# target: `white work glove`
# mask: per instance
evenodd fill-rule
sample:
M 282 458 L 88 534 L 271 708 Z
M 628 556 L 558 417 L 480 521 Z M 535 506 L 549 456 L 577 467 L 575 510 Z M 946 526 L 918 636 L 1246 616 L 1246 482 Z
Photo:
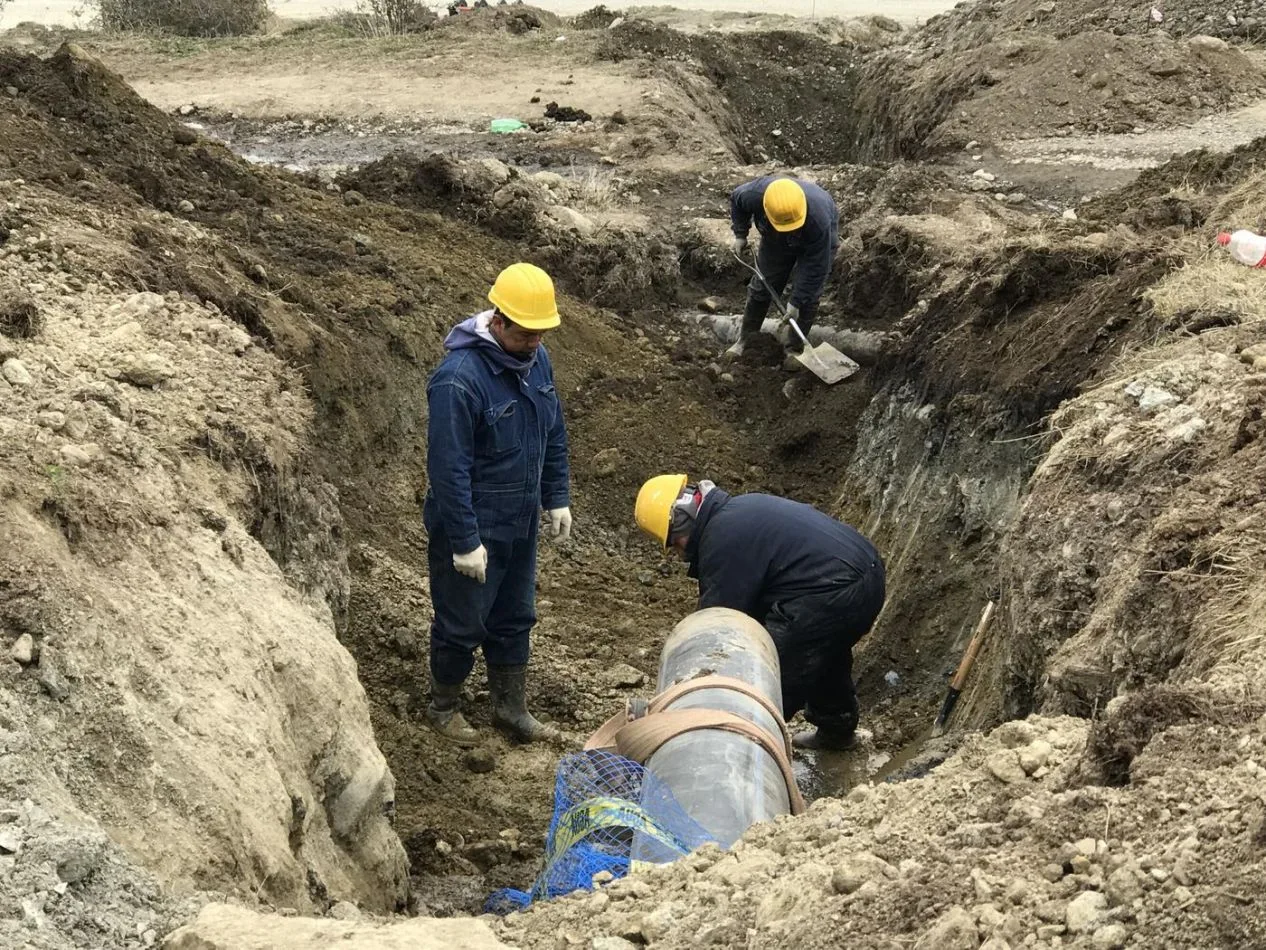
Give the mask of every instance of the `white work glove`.
M 781 322 L 784 324 L 789 324 L 791 320 L 795 320 L 799 326 L 800 313 L 799 308 L 793 305 L 786 306 L 784 317 Z
M 548 514 L 550 519 L 551 535 L 553 541 L 557 543 L 563 543 L 569 540 L 572 523 L 572 516 L 569 507 L 548 510 Z
M 735 235 L 731 239 L 731 248 L 734 253 L 741 256 L 748 247 L 748 238 Z
M 486 580 L 488 557 L 487 549 L 482 544 L 474 550 L 466 554 L 453 554 L 453 562 L 455 569 L 460 573 L 473 579 L 478 583 L 483 584 Z

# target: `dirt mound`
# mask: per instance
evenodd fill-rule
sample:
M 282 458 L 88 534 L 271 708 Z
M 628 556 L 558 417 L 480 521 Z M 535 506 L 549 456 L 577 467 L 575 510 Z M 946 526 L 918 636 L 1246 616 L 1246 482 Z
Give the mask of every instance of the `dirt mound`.
M 1255 209 L 1237 221 L 1229 219 L 1209 220 L 1218 209 L 1217 196 L 1224 195 L 1234 187 L 1260 177 L 1260 172 L 1266 165 L 1266 138 L 1260 138 L 1249 144 L 1228 152 L 1200 150 L 1177 156 L 1156 168 L 1144 170 L 1132 184 L 1086 205 L 1082 215 L 1091 220 L 1108 222 L 1127 221 L 1141 229 L 1177 225 L 1183 229 L 1201 228 L 1207 224 L 1219 227 L 1252 227 L 1259 223 L 1252 215 L 1261 213 Z
M 854 100 L 859 53 L 853 49 L 833 44 L 809 34 L 789 31 L 715 36 L 692 36 L 637 18 L 611 31 L 603 40 L 597 55 L 615 63 L 637 56 L 657 63 L 680 62 L 702 71 L 722 97 L 729 115 L 716 116 L 716 102 L 701 98 L 698 105 L 724 128 L 733 128 L 735 150 L 747 162 L 763 162 L 770 158 L 795 163 L 852 161 L 857 149 L 853 130 L 856 117 L 847 105 Z
M 528 175 L 495 159 L 464 162 L 437 152 L 422 158 L 398 152 L 340 178 L 340 185 L 379 200 L 413 209 L 452 214 L 503 238 L 526 242 L 531 248 L 528 257 L 554 275 L 568 291 L 592 303 L 628 312 L 677 298 L 681 270 L 675 248 L 667 242 L 666 235 L 637 228 L 606 224 L 563 203 L 576 198 L 583 200 L 583 186 L 551 173 Z
M 931 36 L 947 39 L 979 27 L 982 20 L 993 20 L 1004 30 L 1043 33 L 1062 39 L 1086 32 L 1099 31 L 1119 35 L 1157 35 L 1177 37 L 1207 35 L 1229 39 L 1236 38 L 1257 39 L 1266 25 L 1258 8 L 1248 0 L 1167 0 L 1162 4 L 1101 3 L 1096 0 L 1059 0 L 1058 4 L 1045 0 L 986 0 L 978 3 L 959 6 L 928 21 L 926 28 Z M 1160 13 L 1159 19 L 1152 13 L 1153 9 Z
M 4 946 L 49 950 L 76 947 L 153 947 L 165 933 L 198 912 L 201 899 L 174 899 L 153 875 L 141 868 L 84 814 L 54 814 L 31 801 L 7 801 L 7 794 L 0 791 L 0 835 L 4 852 L 0 859 L 0 941 Z M 12 768 L 16 756 L 10 751 L 5 758 Z
M 503 941 L 531 950 L 615 939 L 672 950 L 703 945 L 802 948 L 931 946 L 1000 948 L 1070 939 L 1088 947 L 1232 945 L 1248 936 L 1260 920 L 1251 900 L 1266 878 L 1256 857 L 1260 850 L 1259 756 L 1266 751 L 1266 725 L 1175 727 L 1153 739 L 1136 761 L 1137 785 L 1119 789 L 1077 787 L 1073 779 L 1087 736 L 1083 720 L 1032 718 L 968 739 L 951 759 L 923 779 L 855 788 L 844 800 L 819 800 L 805 817 L 754 826 L 728 854 L 708 847 L 677 863 L 508 918 L 497 927 Z
M 0 556 L 7 583 L 0 604 L 0 627 L 14 660 L 7 661 L 0 699 L 15 755 L 0 785 L 0 799 L 33 800 L 61 821 L 100 826 L 134 858 L 188 889 L 220 889 L 300 908 L 322 908 L 329 892 L 393 908 L 408 898 L 404 853 L 386 816 L 394 806 L 394 781 L 370 732 L 368 707 L 350 658 L 337 642 L 331 608 L 346 591 L 345 572 L 305 573 L 315 562 L 311 543 L 294 550 L 295 585 L 288 584 L 260 541 L 291 539 L 296 521 L 320 522 L 305 506 L 323 510 L 332 532 L 342 525 L 321 484 L 295 467 L 299 448 L 309 435 L 311 408 L 299 378 L 221 311 L 176 294 L 136 293 L 112 275 L 129 275 L 135 217 L 69 200 L 40 186 L 5 181 L 2 193 L 24 212 L 18 240 L 1 250 L 0 298 L 26 287 L 43 323 L 35 335 L 0 342 L 5 394 L 0 422 L 0 495 L 6 544 Z M 282 519 L 269 528 L 255 523 L 268 510 Z M 32 873 L 19 851 L 18 870 Z
M 568 19 L 568 23 L 572 29 L 581 29 L 588 30 L 609 28 L 613 22 L 624 15 L 618 10 L 610 10 L 604 5 L 600 4 Z
M 1014 543 L 1017 551 L 1060 539 L 1059 555 L 1037 559 L 1016 589 L 1025 609 L 1037 616 L 1029 653 L 1010 662 L 1030 684 L 1041 707 L 1088 713 L 1123 688 L 1165 681 L 1203 679 L 1252 692 L 1247 678 L 1261 661 L 1259 638 L 1248 636 L 1240 610 L 1257 596 L 1256 569 L 1264 548 L 1255 513 L 1261 508 L 1259 435 L 1264 393 L 1254 361 L 1265 339 L 1258 323 L 1211 328 L 1193 337 L 1184 333 L 1140 359 L 1122 361 L 1112 379 L 1060 409 L 1051 423 L 1060 436 L 1037 472 Z M 1095 518 L 1087 508 L 1072 512 L 1061 502 L 1071 490 L 1095 497 Z M 1044 612 L 1037 605 L 1059 603 L 1069 612 Z M 1133 631 L 1123 642 L 1112 631 Z
M 1067 32 L 1051 25 L 1064 22 L 1070 5 L 1061 3 L 1032 23 L 1026 18 L 1036 5 L 1018 1 L 1009 3 L 975 3 L 930 21 L 901 45 L 875 55 L 860 72 L 854 106 L 862 114 L 860 158 L 920 157 L 963 147 L 970 141 L 994 142 L 1016 137 L 1069 134 L 1074 131 L 1113 133 L 1190 122 L 1214 111 L 1242 104 L 1259 95 L 1264 85 L 1261 70 L 1241 52 L 1211 37 L 1177 40 L 1162 32 L 1122 36 L 1068 25 Z
M 547 10 L 519 3 L 513 5 L 477 7 L 456 16 L 443 17 L 437 21 L 436 27 L 443 30 L 457 31 L 461 33 L 483 33 L 505 31 L 515 35 L 525 34 L 533 30 L 558 29 L 563 25 L 563 19 Z

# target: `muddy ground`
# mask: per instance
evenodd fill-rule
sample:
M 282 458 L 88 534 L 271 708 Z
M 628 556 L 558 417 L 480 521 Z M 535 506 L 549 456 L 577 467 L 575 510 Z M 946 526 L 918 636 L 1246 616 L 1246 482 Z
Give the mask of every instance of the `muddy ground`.
M 662 638 L 692 606 L 692 584 L 637 536 L 629 511 L 640 480 L 659 471 L 686 470 L 733 489 L 784 493 L 851 519 L 877 538 L 890 564 L 890 605 L 858 657 L 867 736 L 859 753 L 839 761 L 801 763 L 806 791 L 830 798 L 866 780 L 920 776 L 962 740 L 924 743 L 948 676 L 986 598 L 1003 591 L 1006 621 L 959 713 L 963 725 L 986 727 L 1039 710 L 1096 718 L 1115 693 L 1170 678 L 1193 620 L 1146 649 L 1088 661 L 1082 621 L 1096 610 L 1096 577 L 1072 581 L 1055 562 L 1030 577 L 1006 559 L 1055 549 L 1062 487 L 1081 477 L 1077 499 L 1103 490 L 1092 470 L 1043 468 L 1051 418 L 1128 353 L 1204 313 L 1199 301 L 1170 313 L 1148 294 L 1196 264 L 1207 228 L 1235 223 L 1252 200 L 1224 198 L 1257 169 L 1257 151 L 1148 169 L 1205 137 L 1230 150 L 1260 132 L 1262 61 L 1239 31 L 1208 40 L 1176 10 L 1168 24 L 1140 24 L 1130 11 L 1101 23 L 1088 8 L 1012 2 L 965 6 L 909 35 L 889 26 L 686 32 L 638 19 L 612 30 L 550 23 L 517 35 L 493 12 L 404 40 L 365 40 L 325 23 L 264 38 L 191 42 L 17 29 L 0 45 L 0 176 L 12 193 L 0 222 L 7 244 L 67 282 L 101 261 L 29 240 L 87 209 L 130 243 L 126 264 L 106 264 L 122 290 L 179 294 L 224 314 L 285 365 L 299 369 L 313 411 L 309 443 L 285 469 L 223 419 L 190 448 L 255 479 L 237 514 L 293 585 L 328 606 L 330 624 L 355 659 L 376 738 L 395 776 L 393 821 L 411 863 L 411 911 L 442 915 L 476 912 L 492 888 L 526 885 L 537 872 L 558 750 L 515 747 L 490 733 L 478 671 L 468 695 L 491 771 L 436 740 L 421 722 L 430 611 L 418 501 L 424 488 L 424 385 L 448 326 L 477 309 L 499 267 L 523 256 L 549 267 L 566 293 L 564 327 L 551 342 L 573 441 L 575 541 L 542 549 L 531 699 L 577 743 L 628 696 L 652 693 Z M 845 240 L 824 302 L 823 323 L 876 343 L 859 376 L 833 389 L 782 372 L 773 342 L 729 366 L 697 303 L 711 296 L 724 315 L 742 307 L 742 274 L 723 257 L 725 195 L 745 177 L 794 165 L 838 196 Z M 106 493 L 70 516 L 76 543 L 106 553 L 127 529 L 92 516 Z M 1093 558 L 1104 576 L 1142 536 L 1130 531 Z M 551 99 L 593 114 L 578 125 L 543 118 Z M 309 877 L 308 897 L 319 912 L 346 896 Z M 493 136 L 486 123 L 505 114 L 530 120 L 528 131 Z M 1152 623 L 1145 611 L 1120 606 L 1096 625 Z M 1186 569 L 1190 544 L 1177 559 L 1141 563 L 1140 571 Z M 34 494 L 43 517 L 67 520 L 62 508 Z M 1008 533 L 1028 492 L 1035 492 L 1018 536 Z M 294 903 L 261 883 L 256 896 L 287 907 Z M 1064 749 L 1085 739 L 1062 725 Z M 1097 499 L 1079 531 L 1093 535 Z

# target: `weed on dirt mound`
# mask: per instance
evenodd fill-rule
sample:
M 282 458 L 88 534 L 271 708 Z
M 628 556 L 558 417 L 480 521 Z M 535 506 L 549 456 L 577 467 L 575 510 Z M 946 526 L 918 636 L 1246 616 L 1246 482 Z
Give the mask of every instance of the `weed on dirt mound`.
M 606 29 L 617 19 L 623 15 L 618 11 L 609 10 L 605 5 L 600 4 L 570 18 L 568 22 L 573 29 Z
M 443 17 L 435 25 L 442 30 L 482 33 L 505 31 L 515 35 L 520 35 L 534 30 L 559 28 L 564 21 L 557 15 L 538 7 L 518 3 L 502 7 L 477 7 L 454 17 Z
M 1266 710 L 1260 703 L 1237 703 L 1208 691 L 1162 685 L 1148 688 L 1124 696 L 1109 706 L 1103 717 L 1095 722 L 1090 732 L 1085 757 L 1080 764 L 1079 780 L 1095 784 L 1122 785 L 1129 783 L 1131 764 L 1155 736 L 1178 724 L 1199 723 L 1226 725 L 1243 725 L 1253 722 Z

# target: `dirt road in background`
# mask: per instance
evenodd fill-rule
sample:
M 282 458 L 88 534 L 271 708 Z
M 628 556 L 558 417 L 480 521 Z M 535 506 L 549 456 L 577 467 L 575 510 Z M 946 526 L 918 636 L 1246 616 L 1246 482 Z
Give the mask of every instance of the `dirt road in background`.
M 888 16 L 906 24 L 914 24 L 951 8 L 953 3 L 942 0 L 905 0 L 897 4 L 880 0 L 783 0 L 777 6 L 780 13 L 791 15 L 825 17 L 852 17 L 876 14 Z M 72 25 L 85 19 L 84 4 L 79 0 L 15 0 L 0 17 L 0 26 L 11 26 L 24 20 L 49 25 Z M 324 16 L 336 11 L 355 9 L 355 0 L 276 0 L 270 5 L 279 17 L 308 18 Z M 768 13 L 772 5 L 764 0 L 724 0 L 717 2 L 702 0 L 680 0 L 670 5 L 683 11 L 733 11 L 757 14 Z M 588 0 L 557 0 L 538 5 L 561 15 L 574 15 L 595 6 Z M 609 5 L 613 7 L 662 7 L 666 4 L 635 2 Z

